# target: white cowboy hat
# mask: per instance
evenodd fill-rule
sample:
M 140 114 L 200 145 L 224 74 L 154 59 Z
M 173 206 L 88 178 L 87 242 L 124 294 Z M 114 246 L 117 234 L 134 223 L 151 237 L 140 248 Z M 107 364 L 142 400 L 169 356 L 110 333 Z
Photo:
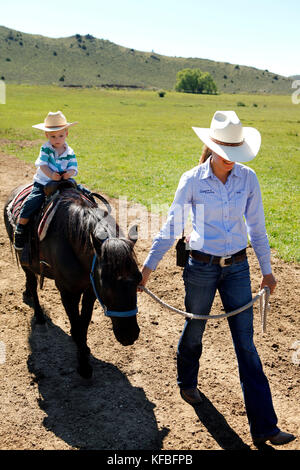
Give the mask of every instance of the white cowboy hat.
M 210 128 L 201 128 L 193 127 L 193 129 L 199 138 L 214 152 L 218 155 L 227 160 L 235 162 L 247 162 L 253 159 L 258 153 L 261 143 L 261 135 L 257 129 L 250 127 L 243 127 L 238 117 L 234 111 L 216 111 L 213 117 Z
M 46 132 L 52 132 L 61 130 L 77 124 L 79 122 L 68 123 L 66 119 L 66 118 L 61 111 L 56 111 L 58 112 L 49 112 L 43 123 L 42 123 L 35 125 L 31 126 L 33 127 L 42 130 Z

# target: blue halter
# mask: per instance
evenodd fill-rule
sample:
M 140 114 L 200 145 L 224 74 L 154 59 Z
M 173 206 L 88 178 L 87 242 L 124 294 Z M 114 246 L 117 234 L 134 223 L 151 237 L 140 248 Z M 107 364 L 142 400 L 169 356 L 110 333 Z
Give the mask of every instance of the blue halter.
M 95 268 L 95 267 L 97 260 L 97 255 L 95 254 L 93 259 L 92 266 L 90 274 L 90 279 L 95 295 L 102 307 L 106 316 L 113 317 L 128 317 L 136 315 L 138 312 L 138 308 L 136 307 L 135 309 L 127 311 L 112 311 L 107 309 L 107 308 L 102 301 L 97 291 L 94 278 Z

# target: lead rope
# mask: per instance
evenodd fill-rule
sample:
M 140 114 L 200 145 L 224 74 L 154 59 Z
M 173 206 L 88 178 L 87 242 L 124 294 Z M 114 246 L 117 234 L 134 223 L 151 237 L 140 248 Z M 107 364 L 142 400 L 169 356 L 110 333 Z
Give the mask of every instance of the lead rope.
M 188 318 L 193 319 L 202 320 L 215 319 L 226 318 L 237 314 L 247 309 L 253 305 L 260 298 L 260 312 L 262 331 L 264 333 L 266 332 L 267 318 L 267 314 L 269 310 L 269 302 L 270 291 L 269 287 L 265 286 L 250 302 L 243 306 L 233 311 L 218 315 L 203 315 L 195 314 L 183 311 L 171 306 L 160 299 L 147 288 L 144 286 L 139 286 L 139 290 L 140 289 L 144 291 L 152 298 L 157 302 L 166 308 L 172 311 L 180 314 Z

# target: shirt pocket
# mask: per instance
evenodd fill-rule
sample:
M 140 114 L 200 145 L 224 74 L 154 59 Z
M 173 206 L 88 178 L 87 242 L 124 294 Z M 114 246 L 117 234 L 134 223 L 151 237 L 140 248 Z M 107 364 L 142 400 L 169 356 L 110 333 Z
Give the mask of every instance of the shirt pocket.
M 204 191 L 200 193 L 200 197 L 201 201 L 205 204 L 214 204 L 217 199 L 217 194 L 213 191 Z
M 243 215 L 245 211 L 246 207 L 247 199 L 247 195 L 246 191 L 242 190 L 240 191 L 236 191 L 234 195 L 235 203 L 235 208 L 238 212 L 239 214 Z

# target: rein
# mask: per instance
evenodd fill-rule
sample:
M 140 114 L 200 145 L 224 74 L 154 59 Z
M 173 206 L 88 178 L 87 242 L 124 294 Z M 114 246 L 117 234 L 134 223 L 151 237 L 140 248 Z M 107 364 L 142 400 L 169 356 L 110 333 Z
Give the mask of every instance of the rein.
M 90 280 L 96 297 L 102 307 L 104 311 L 105 316 L 114 317 L 128 317 L 136 315 L 138 312 L 138 308 L 133 309 L 128 311 L 116 311 L 108 310 L 106 306 L 101 299 L 96 287 L 95 282 L 95 267 L 98 259 L 96 253 L 93 258 L 92 266 L 90 274 Z
M 144 291 L 152 298 L 157 302 L 166 308 L 172 311 L 180 314 L 190 319 L 204 320 L 213 319 L 227 318 L 235 315 L 247 309 L 253 305 L 260 298 L 260 314 L 261 318 L 262 332 L 265 333 L 266 331 L 266 327 L 267 313 L 270 307 L 268 302 L 270 294 L 270 289 L 266 286 L 247 304 L 233 311 L 218 315 L 201 315 L 187 312 L 183 311 L 171 306 L 160 299 L 147 288 L 141 285 L 137 286 Z

